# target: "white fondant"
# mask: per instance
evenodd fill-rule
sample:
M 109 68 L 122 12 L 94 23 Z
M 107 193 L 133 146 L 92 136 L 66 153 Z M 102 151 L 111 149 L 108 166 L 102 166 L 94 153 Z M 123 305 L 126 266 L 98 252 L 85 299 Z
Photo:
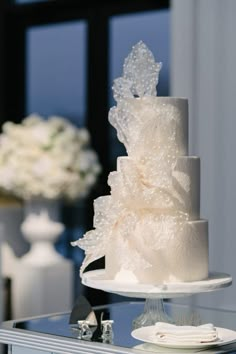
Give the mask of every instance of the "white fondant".
M 121 245 L 124 241 L 120 238 L 116 238 L 110 246 L 106 255 L 106 273 L 108 278 L 114 279 L 119 271 L 127 262 L 127 257 L 133 258 L 134 252 L 138 252 L 146 260 L 150 263 L 150 266 L 145 268 L 141 266 L 137 269 L 133 270 L 134 274 L 141 283 L 157 284 L 167 282 L 190 281 L 201 280 L 208 277 L 208 223 L 206 220 L 192 221 L 187 222 L 184 228 L 171 238 L 163 236 L 160 241 L 154 239 L 155 235 L 151 232 L 156 228 L 150 229 L 147 220 L 144 220 L 142 225 L 139 226 L 140 236 L 133 232 L 132 239 L 123 253 L 119 252 Z
M 190 220 L 198 220 L 200 217 L 200 158 L 193 156 L 181 156 L 177 158 L 176 165 L 173 170 L 172 174 L 172 178 L 173 186 L 175 190 L 179 195 L 183 201 L 186 211 L 189 215 Z M 189 186 L 185 186 L 186 182 L 186 176 L 190 177 L 189 178 Z
M 137 283 L 139 282 L 137 278 L 132 271 L 122 269 L 116 273 L 114 280 L 118 282 L 129 283 Z
M 122 199 L 123 203 L 132 208 L 137 208 L 141 206 L 143 208 L 155 208 L 157 213 L 170 213 L 177 209 L 189 214 L 189 220 L 198 220 L 200 217 L 200 158 L 193 156 L 181 156 L 177 158 L 176 163 L 172 170 L 171 184 L 165 195 L 160 187 L 153 182 L 147 179 L 143 179 L 143 174 L 139 167 L 135 165 L 135 160 L 129 157 L 118 157 L 117 162 L 117 172 L 113 172 L 109 175 L 108 184 L 111 186 L 113 198 L 118 199 Z M 172 199 L 166 198 L 171 194 Z
M 169 149 L 167 153 L 172 154 L 171 148 L 174 148 L 178 155 L 187 155 L 188 151 L 188 100 L 184 98 L 162 97 L 147 96 L 139 98 L 130 98 L 124 99 L 118 103 L 117 107 L 113 107 L 110 111 L 109 116 L 109 121 L 117 130 L 119 139 L 125 146 L 129 156 L 136 158 L 151 156 L 156 156 L 164 150 Z

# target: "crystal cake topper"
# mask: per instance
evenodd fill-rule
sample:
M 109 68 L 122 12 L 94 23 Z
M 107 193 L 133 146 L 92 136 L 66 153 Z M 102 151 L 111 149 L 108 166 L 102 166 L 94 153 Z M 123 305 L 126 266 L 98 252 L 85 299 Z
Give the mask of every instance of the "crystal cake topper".
M 161 63 L 156 63 L 154 57 L 152 53 L 144 43 L 140 40 L 133 48 L 131 52 L 125 60 L 123 68 L 123 77 L 115 79 L 113 87 L 114 97 L 117 102 L 124 98 L 132 97 L 157 96 L 156 87 L 158 83 L 158 78 L 162 65 Z

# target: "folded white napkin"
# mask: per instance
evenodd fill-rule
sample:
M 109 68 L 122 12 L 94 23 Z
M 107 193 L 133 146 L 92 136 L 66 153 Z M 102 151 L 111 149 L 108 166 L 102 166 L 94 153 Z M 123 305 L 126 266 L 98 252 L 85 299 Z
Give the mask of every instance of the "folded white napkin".
M 159 342 L 178 343 L 207 343 L 217 341 L 218 337 L 217 331 L 213 324 L 206 324 L 198 326 L 177 326 L 169 323 L 157 322 L 155 325 L 156 332 L 155 333 L 156 340 Z

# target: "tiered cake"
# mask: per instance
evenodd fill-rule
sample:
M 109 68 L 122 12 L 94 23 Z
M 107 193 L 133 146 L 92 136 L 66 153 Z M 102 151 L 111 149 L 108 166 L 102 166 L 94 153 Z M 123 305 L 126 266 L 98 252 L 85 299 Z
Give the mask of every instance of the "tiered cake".
M 200 207 L 200 158 L 188 156 L 188 100 L 183 98 L 156 97 L 156 89 L 161 63 L 156 63 L 152 54 L 143 42 L 138 42 L 124 62 L 123 77 L 116 79 L 113 87 L 114 95 L 117 105 L 110 110 L 109 121 L 117 130 L 119 140 L 125 145 L 128 156 L 118 158 L 116 171 L 109 174 L 108 183 L 111 188 L 110 195 L 100 197 L 94 201 L 94 230 L 87 232 L 84 237 L 75 243 L 85 251 L 86 255 L 81 269 L 82 273 L 87 265 L 99 258 L 105 256 L 105 273 L 107 279 L 113 279 L 119 282 L 135 282 L 156 284 L 166 282 L 186 282 L 205 279 L 208 277 L 208 221 L 200 219 L 199 211 Z

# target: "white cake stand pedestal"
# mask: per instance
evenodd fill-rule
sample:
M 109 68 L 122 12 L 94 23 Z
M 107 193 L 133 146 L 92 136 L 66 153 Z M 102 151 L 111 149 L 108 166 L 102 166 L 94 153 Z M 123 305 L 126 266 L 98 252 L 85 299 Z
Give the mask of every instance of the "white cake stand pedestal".
M 164 322 L 174 322 L 165 311 L 163 304 L 163 299 L 169 299 L 179 297 L 188 296 L 199 293 L 215 291 L 230 286 L 232 283 L 232 278 L 229 274 L 214 272 L 210 273 L 208 278 L 204 280 L 191 282 L 181 282 L 157 284 L 145 284 L 120 282 L 106 278 L 106 274 L 104 269 L 99 270 L 95 270 L 84 273 L 82 277 L 82 283 L 89 287 L 124 296 L 129 297 L 146 299 L 144 307 L 144 312 L 134 320 L 133 327 L 136 328 L 152 325 L 159 321 Z

